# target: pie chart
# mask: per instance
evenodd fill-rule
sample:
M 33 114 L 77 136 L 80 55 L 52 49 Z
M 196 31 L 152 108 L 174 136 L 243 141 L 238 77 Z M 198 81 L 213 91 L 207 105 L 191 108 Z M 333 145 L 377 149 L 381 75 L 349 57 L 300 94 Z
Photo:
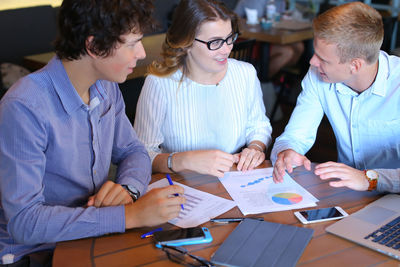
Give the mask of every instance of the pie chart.
M 303 197 L 301 195 L 294 193 L 279 193 L 272 196 L 272 199 L 275 203 L 283 205 L 289 205 L 296 204 L 302 201 Z

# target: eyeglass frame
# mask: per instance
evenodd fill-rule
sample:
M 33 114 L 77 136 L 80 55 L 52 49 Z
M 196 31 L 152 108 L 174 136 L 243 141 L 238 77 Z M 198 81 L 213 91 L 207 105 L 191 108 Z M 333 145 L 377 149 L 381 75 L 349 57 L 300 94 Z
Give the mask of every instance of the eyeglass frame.
M 179 253 L 183 255 L 187 255 L 201 264 L 203 264 L 200 266 L 215 267 L 215 265 L 210 261 L 203 258 L 202 257 L 191 254 L 185 248 L 181 247 L 165 245 L 162 245 L 161 248 L 167 255 L 168 259 L 169 259 L 174 262 L 181 264 L 186 263 L 183 261 L 179 261 L 173 257 L 173 255 L 168 251 L 165 249 L 170 249 Z
M 220 39 L 222 38 L 212 40 L 207 42 L 196 38 L 193 40 L 195 40 L 202 43 L 206 44 L 208 49 L 212 51 L 214 51 L 220 49 L 224 44 L 225 42 L 227 45 L 231 45 L 234 44 L 237 39 L 240 33 L 236 32 L 231 34 L 225 39 Z M 214 49 L 211 49 L 211 44 L 216 41 L 220 41 L 221 43 L 219 47 Z M 228 39 L 234 37 L 232 36 L 236 36 L 231 43 L 228 43 Z

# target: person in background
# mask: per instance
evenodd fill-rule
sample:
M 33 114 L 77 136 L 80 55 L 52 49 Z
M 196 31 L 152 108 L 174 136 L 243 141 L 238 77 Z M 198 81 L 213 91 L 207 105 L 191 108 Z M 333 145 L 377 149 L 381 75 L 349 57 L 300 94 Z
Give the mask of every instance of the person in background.
M 142 41 L 143 33 L 152 28 L 152 3 L 148 0 L 100 0 L 94 1 L 64 0 L 59 11 L 59 35 L 55 43 L 56 56 L 42 69 L 23 78 L 10 88 L 0 103 L 0 191 L 1 197 L 0 220 L 0 256 L 2 264 L 14 263 L 8 266 L 51 266 L 51 254 L 56 242 L 96 236 L 117 232 L 136 227 L 151 226 L 166 222 L 179 214 L 180 204 L 184 202 L 184 197 L 169 197 L 174 194 L 183 194 L 183 187 L 171 186 L 145 193 L 151 177 L 151 164 L 146 149 L 138 139 L 125 113 L 124 102 L 117 83 L 122 83 L 133 70 L 137 61 L 145 57 Z M 108 180 L 110 161 L 117 165 L 117 176 L 114 182 Z
M 296 42 L 291 44 L 281 45 L 276 44 L 270 45 L 270 51 L 268 67 L 268 76 L 271 80 L 283 67 L 294 66 L 299 60 L 303 53 L 305 48 L 303 42 Z M 266 12 L 266 6 L 269 0 L 239 0 L 234 10 L 240 17 L 246 17 L 245 8 L 256 9 L 259 17 L 263 17 Z M 275 0 L 274 2 L 277 8 L 277 12 L 282 13 L 285 11 L 285 0 Z
M 380 50 L 384 35 L 382 17 L 374 8 L 360 2 L 354 2 L 332 8 L 317 17 L 313 22 L 315 52 L 310 61 L 311 67 L 302 82 L 302 91 L 284 133 L 277 138 L 272 150 L 271 159 L 274 164 L 273 178 L 277 183 L 282 181 L 286 169 L 290 174 L 294 166 L 303 166 L 311 171 L 311 163 L 304 155 L 311 147 L 315 141 L 317 130 L 325 113 L 335 133 L 338 154 L 338 162 L 328 162 L 317 165 L 314 171 L 322 180 L 336 178 L 338 179 L 330 182 L 330 186 L 339 187 L 346 186 L 355 190 L 371 190 L 399 192 L 400 169 L 398 169 L 400 160 L 400 139 L 398 135 L 400 131 L 400 57 L 391 56 Z
M 260 84 L 253 66 L 247 63 L 228 58 L 238 34 L 237 16 L 220 2 L 213 0 L 182 0 L 175 10 L 172 23 L 166 34 L 166 39 L 163 45 L 163 61 L 153 63 L 150 69 L 150 74 L 146 79 L 139 98 L 134 126 L 139 138 L 145 145 L 152 160 L 153 172 L 180 172 L 186 170 L 221 177 L 236 163 L 238 170 L 250 170 L 262 163 L 265 158 L 265 150 L 271 140 L 271 125 L 265 114 Z

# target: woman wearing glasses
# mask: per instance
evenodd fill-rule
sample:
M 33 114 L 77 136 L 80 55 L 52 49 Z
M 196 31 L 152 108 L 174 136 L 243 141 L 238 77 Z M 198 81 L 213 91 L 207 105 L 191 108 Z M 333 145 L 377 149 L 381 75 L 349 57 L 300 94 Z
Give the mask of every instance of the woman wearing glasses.
M 271 140 L 271 125 L 265 113 L 260 84 L 253 66 L 247 63 L 228 58 L 238 34 L 237 16 L 221 3 L 214 0 L 181 0 L 174 13 L 172 23 L 167 32 L 162 54 L 164 60 L 155 63 L 151 66 L 139 99 L 135 121 L 135 129 L 139 137 L 146 146 L 152 160 L 153 172 L 180 172 L 186 170 L 221 177 L 236 163 L 239 170 L 251 170 L 265 160 L 265 150 Z

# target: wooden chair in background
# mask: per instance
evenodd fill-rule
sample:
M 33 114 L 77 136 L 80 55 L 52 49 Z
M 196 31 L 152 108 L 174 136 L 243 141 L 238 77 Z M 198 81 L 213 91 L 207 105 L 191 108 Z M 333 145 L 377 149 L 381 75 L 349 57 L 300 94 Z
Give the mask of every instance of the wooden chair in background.
M 230 55 L 231 58 L 234 58 L 238 60 L 244 61 L 249 63 L 254 64 L 254 61 L 252 57 L 253 53 L 253 49 L 256 42 L 256 40 L 254 39 L 248 39 L 250 40 L 245 40 L 237 41 L 234 45 Z

